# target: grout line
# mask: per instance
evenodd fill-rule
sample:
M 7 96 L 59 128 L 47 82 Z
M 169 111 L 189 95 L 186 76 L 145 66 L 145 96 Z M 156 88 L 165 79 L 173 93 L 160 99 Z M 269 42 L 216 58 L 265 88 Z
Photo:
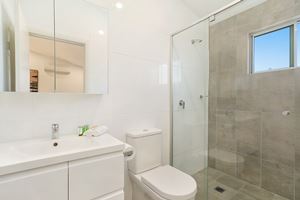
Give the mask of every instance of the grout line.
M 259 159 L 260 167 L 260 172 L 259 176 L 260 178 L 259 182 L 259 186 L 262 187 L 262 180 L 263 164 L 263 153 L 262 149 L 264 148 L 262 148 L 263 142 L 263 136 L 261 135 L 263 135 L 262 131 L 263 133 L 262 123 L 263 119 L 262 112 L 260 112 L 260 148 L 259 146 L 260 150 L 260 161 Z
M 294 144 L 294 157 L 293 172 L 293 199 L 296 200 L 296 178 L 297 180 L 296 175 L 296 147 Z M 296 141 L 296 140 L 294 137 L 294 141 Z M 295 138 L 295 133 L 294 136 Z
M 70 163 L 69 162 L 67 163 L 68 167 L 68 172 L 67 170 L 68 177 L 68 181 L 67 185 L 68 189 L 68 194 L 67 195 L 69 200 L 70 198 L 70 191 L 69 193 L 70 189 Z

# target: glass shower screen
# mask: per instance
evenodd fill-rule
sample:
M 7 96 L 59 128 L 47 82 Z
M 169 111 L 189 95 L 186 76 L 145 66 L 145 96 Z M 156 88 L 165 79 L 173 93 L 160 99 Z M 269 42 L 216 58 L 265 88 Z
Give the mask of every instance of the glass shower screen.
M 208 156 L 208 93 L 209 67 L 209 22 L 206 20 L 173 36 L 172 51 L 172 101 L 173 107 L 172 114 L 172 130 L 173 134 L 172 143 L 172 162 L 174 167 L 193 176 L 196 180 L 198 185 L 201 185 L 198 195 L 203 195 L 201 199 L 206 199 L 205 184 L 206 186 L 206 172 Z

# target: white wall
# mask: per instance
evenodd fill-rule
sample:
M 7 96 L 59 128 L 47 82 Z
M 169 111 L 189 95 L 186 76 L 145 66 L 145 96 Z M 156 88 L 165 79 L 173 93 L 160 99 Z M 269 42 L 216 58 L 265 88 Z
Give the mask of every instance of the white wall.
M 105 124 L 109 126 L 112 135 L 124 141 L 126 130 L 134 128 L 155 127 L 163 129 L 165 144 L 164 161 L 168 161 L 169 115 L 169 86 L 162 77 L 169 62 L 169 50 L 170 34 L 178 29 L 195 21 L 196 17 L 184 6 L 180 0 L 124 0 L 124 10 L 112 10 L 110 14 L 110 22 L 109 85 L 109 95 L 104 95 L 38 94 L 0 93 L 0 142 L 41 137 L 50 137 L 51 131 L 51 124 L 56 122 L 60 124 L 62 134 L 74 134 L 78 125 L 87 124 Z
M 189 24 L 197 18 L 178 0 L 166 0 L 162 2 L 158 0 L 129 0 L 124 2 L 124 10 L 112 10 L 110 18 L 110 52 L 109 95 L 38 94 L 6 93 L 0 93 L 0 129 L 4 134 L 0 134 L 0 141 L 4 142 L 35 137 L 50 137 L 50 124 L 57 121 L 61 123 L 61 133 L 66 134 L 74 133 L 78 125 L 89 123 L 104 123 L 110 125 L 112 134 L 123 140 L 125 131 L 131 128 L 156 127 L 163 128 L 167 136 L 169 129 L 169 85 L 160 81 L 162 71 L 169 62 L 169 50 L 170 34 L 185 25 Z

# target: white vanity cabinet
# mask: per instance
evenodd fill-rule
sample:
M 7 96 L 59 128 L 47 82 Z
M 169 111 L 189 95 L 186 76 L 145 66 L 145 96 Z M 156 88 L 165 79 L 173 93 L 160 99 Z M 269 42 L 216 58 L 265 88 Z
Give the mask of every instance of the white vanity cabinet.
M 0 176 L 0 200 L 124 200 L 123 187 L 124 189 L 124 159 L 122 151 L 103 155 L 66 162 L 65 163 L 26 171 L 9 175 Z
M 36 169 L 18 173 L 8 175 L 0 176 L 0 199 L 3 200 L 68 200 L 68 166 L 66 163 L 53 166 Z
M 124 174 L 124 159 L 123 154 L 121 151 L 120 153 L 110 154 L 103 156 L 94 157 L 80 160 L 72 161 L 69 164 L 69 200 L 123 200 Z
M 124 157 L 123 153 L 124 149 L 124 143 L 107 134 L 96 137 L 80 137 L 73 135 L 62 137 L 55 141 L 56 146 L 53 145 L 53 140 L 43 139 L 0 144 L 0 200 L 124 200 Z

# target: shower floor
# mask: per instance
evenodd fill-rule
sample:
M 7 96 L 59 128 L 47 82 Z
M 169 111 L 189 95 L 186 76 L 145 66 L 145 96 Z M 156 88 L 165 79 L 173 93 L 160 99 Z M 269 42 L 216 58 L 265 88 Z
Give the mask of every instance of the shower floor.
M 198 192 L 195 200 L 206 200 L 207 197 L 206 193 L 207 189 L 206 178 L 208 179 L 208 200 L 290 200 L 270 192 L 258 187 L 234 177 L 212 168 L 209 168 L 204 170 L 193 175 L 198 185 Z

